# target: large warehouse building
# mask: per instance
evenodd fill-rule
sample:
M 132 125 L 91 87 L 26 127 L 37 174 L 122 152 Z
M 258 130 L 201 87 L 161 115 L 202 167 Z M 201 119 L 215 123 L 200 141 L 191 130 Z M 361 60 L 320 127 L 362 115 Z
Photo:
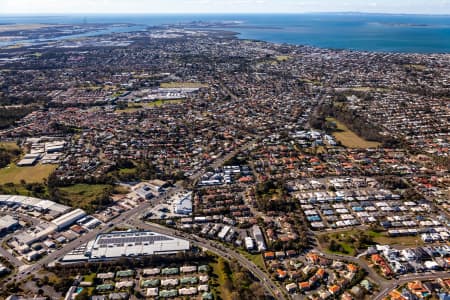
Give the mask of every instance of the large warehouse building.
M 29 209 L 33 209 L 40 212 L 47 214 L 53 217 L 56 217 L 71 210 L 71 207 L 60 204 L 54 202 L 49 200 L 45 200 L 32 197 L 23 196 L 15 195 L 0 195 L 0 205 L 5 205 L 9 207 L 19 206 L 23 208 Z
M 2 235 L 11 230 L 13 230 L 19 227 L 19 221 L 11 216 L 7 215 L 0 217 L 0 235 Z
M 188 215 L 192 214 L 192 192 L 188 192 L 184 194 L 179 194 L 174 196 L 172 205 L 173 207 L 173 213 L 177 214 Z
M 58 230 L 60 230 L 70 226 L 80 219 L 86 216 L 86 212 L 84 210 L 80 209 L 76 209 L 72 211 L 57 218 L 52 221 L 53 224 L 57 226 Z
M 148 255 L 173 254 L 186 251 L 190 249 L 190 245 L 189 241 L 153 232 L 138 232 L 116 232 L 98 235 L 95 241 L 91 245 L 90 249 L 86 249 L 86 255 L 92 260 L 110 259 L 120 257 L 131 257 Z

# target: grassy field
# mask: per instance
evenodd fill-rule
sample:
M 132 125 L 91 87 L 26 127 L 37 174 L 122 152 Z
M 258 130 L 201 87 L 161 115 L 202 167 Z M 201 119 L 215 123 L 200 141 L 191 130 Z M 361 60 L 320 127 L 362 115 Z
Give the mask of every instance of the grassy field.
M 171 100 L 158 100 L 151 102 L 144 103 L 143 106 L 148 108 L 157 107 L 158 107 L 169 104 L 179 104 L 183 102 L 183 99 L 175 99 Z
M 390 90 L 389 88 L 379 87 L 360 86 L 359 87 L 355 87 L 345 88 L 339 89 L 342 91 L 346 91 L 361 92 L 365 93 L 370 92 L 379 92 L 383 93 L 385 92 L 389 92 Z
M 344 254 L 351 255 L 356 255 L 358 250 L 355 246 L 355 241 L 351 240 L 357 238 L 358 234 L 358 230 L 354 230 L 343 231 L 332 233 L 328 233 L 320 235 L 319 239 L 323 248 L 330 253 Z M 397 237 L 393 237 L 387 236 L 386 232 L 376 232 L 372 230 L 365 230 L 361 232 L 368 236 L 372 239 L 373 243 L 385 245 L 408 246 L 420 246 L 424 244 L 422 240 L 418 236 Z M 335 251 L 328 250 L 329 242 L 333 239 L 341 245 L 344 250 L 343 252 Z
M 327 252 L 337 254 L 342 254 L 354 256 L 357 254 L 358 250 L 356 245 L 356 241 L 359 240 L 359 237 L 362 233 L 368 236 L 373 240 L 376 238 L 383 236 L 383 234 L 371 230 L 367 230 L 363 231 L 354 229 L 355 230 L 342 231 L 330 233 L 321 234 L 319 237 L 319 241 L 321 242 L 321 245 Z M 331 240 L 335 241 L 342 247 L 342 251 L 333 251 L 329 248 Z M 363 245 L 364 248 L 368 245 Z
M 123 168 L 119 170 L 119 174 L 132 174 L 136 173 L 137 168 Z
M 139 104 L 129 103 L 127 108 L 123 109 L 117 109 L 116 112 L 119 113 L 131 113 L 147 108 L 160 107 L 164 105 L 173 104 L 179 104 L 183 102 L 183 99 L 174 99 L 172 100 L 158 100 L 150 102 L 140 103 Z
M 31 192 L 29 190 L 28 191 L 24 185 L 20 184 L 6 185 L 4 184 L 0 186 L 2 193 L 1 191 L 2 194 L 15 195 L 20 195 L 27 196 L 31 195 Z
M 328 248 L 328 246 L 324 247 L 325 252 L 332 254 L 341 254 L 345 255 L 354 256 L 357 254 L 357 250 L 352 244 L 344 242 L 337 242 L 342 246 L 343 250 L 344 251 L 333 251 Z
M 0 184 L 11 183 L 19 184 L 23 180 L 29 183 L 41 183 L 56 169 L 57 165 L 53 165 L 45 164 L 47 165 L 38 164 L 34 166 L 28 167 L 19 167 L 12 163 L 8 166 L 0 170 Z
M 2 155 L 6 155 L 10 158 L 9 162 L 14 162 L 18 161 L 22 153 L 21 148 L 14 142 L 0 142 L 0 151 Z
M 411 246 L 424 245 L 424 243 L 420 237 L 416 236 L 395 237 L 391 237 L 389 236 L 384 232 L 375 232 L 371 230 L 364 231 L 364 232 L 371 237 L 375 243 L 380 244 L 390 245 Z
M 408 68 L 411 68 L 418 71 L 423 71 L 427 69 L 427 66 L 418 64 L 405 64 L 404 66 Z
M 350 89 L 353 91 L 360 92 L 369 92 L 374 89 L 370 87 L 355 87 Z
M 211 264 L 213 270 L 213 274 L 217 276 L 213 285 L 216 289 L 212 291 L 216 294 L 215 300 L 216 299 L 222 299 L 226 300 L 231 299 L 231 292 L 230 290 L 226 288 L 226 284 L 225 284 L 229 279 L 229 274 L 227 274 L 225 269 L 224 266 L 225 262 L 223 258 L 218 258 L 217 262 Z
M 209 85 L 200 83 L 192 82 L 169 82 L 165 83 L 161 83 L 160 86 L 162 88 L 196 88 L 209 87 L 207 86 Z
M 126 194 L 130 192 L 130 188 L 125 186 L 124 186 L 119 185 L 114 187 L 113 194 L 117 194 L 116 195 L 120 194 L 121 195 Z
M 95 279 L 97 274 L 95 273 L 91 273 L 91 274 L 83 276 L 83 281 L 89 282 L 93 282 L 94 278 Z
M 246 251 L 242 250 L 243 249 L 238 249 L 238 251 L 241 255 L 245 256 L 248 260 L 252 261 L 255 265 L 259 267 L 260 269 L 265 270 L 265 265 L 264 260 L 262 254 L 251 254 Z
M 138 111 L 144 107 L 142 105 L 138 105 L 128 104 L 128 106 L 126 108 L 122 109 L 116 109 L 115 112 L 118 113 L 133 113 Z
M 390 237 L 385 235 L 381 235 L 381 236 L 373 238 L 374 242 L 378 243 L 379 244 L 389 245 L 406 246 L 420 246 L 424 245 L 424 243 L 420 237 L 416 236 L 395 237 Z
M 2 148 L 8 151 L 16 150 L 20 150 L 20 147 L 14 142 L 0 142 L 0 148 Z
M 112 188 L 112 185 L 105 185 L 99 184 L 95 185 L 83 184 L 78 184 L 70 186 L 59 188 L 61 195 L 64 199 L 68 200 L 68 204 L 74 207 L 77 207 L 89 210 L 92 209 L 93 202 L 99 197 L 101 197 L 106 189 Z
M 334 118 L 327 118 L 327 121 L 335 123 L 337 127 L 338 131 L 333 133 L 333 136 L 345 146 L 349 148 L 375 148 L 381 145 L 377 142 L 368 141 L 360 137 L 353 132 L 345 125 Z
M 290 56 L 284 55 L 279 55 L 281 56 L 276 56 L 276 60 L 279 61 L 286 61 L 290 59 Z

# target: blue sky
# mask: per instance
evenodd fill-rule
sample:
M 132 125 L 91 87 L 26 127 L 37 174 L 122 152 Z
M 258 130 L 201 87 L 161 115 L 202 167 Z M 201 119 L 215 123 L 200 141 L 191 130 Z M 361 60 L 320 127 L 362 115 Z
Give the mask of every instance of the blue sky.
M 30 14 L 53 13 L 287 13 L 324 12 L 341 12 L 356 11 L 360 12 L 403 13 L 444 14 L 450 14 L 450 0 L 0 0 L 0 14 Z

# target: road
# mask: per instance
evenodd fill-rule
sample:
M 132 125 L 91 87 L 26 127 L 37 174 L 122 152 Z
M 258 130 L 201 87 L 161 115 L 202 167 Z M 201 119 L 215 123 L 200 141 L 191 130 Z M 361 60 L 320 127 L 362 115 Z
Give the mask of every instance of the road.
M 194 245 L 210 251 L 220 256 L 230 260 L 233 259 L 237 261 L 240 265 L 248 270 L 257 278 L 258 278 L 269 294 L 270 294 L 276 299 L 285 299 L 284 293 L 272 280 L 268 275 L 261 270 L 253 263 L 238 253 L 214 241 L 191 235 L 178 230 L 169 228 L 155 224 L 146 223 L 140 220 L 131 219 L 126 223 L 136 227 L 142 229 L 179 237 L 190 241 Z
M 324 253 L 317 251 L 315 252 L 318 253 L 322 256 L 331 259 L 340 260 L 344 260 L 352 262 L 359 265 L 363 268 L 368 272 L 368 277 L 374 282 L 378 284 L 381 290 L 374 298 L 374 300 L 379 300 L 384 299 L 390 291 L 397 287 L 414 280 L 429 280 L 447 277 L 450 277 L 450 273 L 448 272 L 425 273 L 419 274 L 408 274 L 400 276 L 399 279 L 388 280 L 379 275 L 374 269 L 369 267 L 366 261 L 360 258 L 350 256 L 342 255 L 336 255 Z
M 257 137 L 253 136 L 253 139 L 237 147 L 233 150 L 227 154 L 218 158 L 207 166 L 198 171 L 194 174 L 189 177 L 189 181 L 194 181 L 198 179 L 203 175 L 206 168 L 210 167 L 214 169 L 219 167 L 223 165 L 224 163 L 232 158 L 238 154 L 238 153 L 246 150 L 252 146 L 256 143 L 257 143 L 260 138 L 261 137 Z
M 33 273 L 38 271 L 45 265 L 58 260 L 71 251 L 93 239 L 99 234 L 109 231 L 112 227 L 123 224 L 128 224 L 141 229 L 149 230 L 165 234 L 178 236 L 190 241 L 194 245 L 208 250 L 224 258 L 236 260 L 240 265 L 248 270 L 258 279 L 268 292 L 276 299 L 285 299 L 284 290 L 275 284 L 270 277 L 253 263 L 243 256 L 236 252 L 223 246 L 217 242 L 205 239 L 176 230 L 153 224 L 142 222 L 139 217 L 151 207 L 159 204 L 174 194 L 184 189 L 180 185 L 168 191 L 167 193 L 154 198 L 150 201 L 142 203 L 136 207 L 122 214 L 118 217 L 101 227 L 88 232 L 70 243 L 43 258 L 35 264 L 28 266 L 25 265 L 9 252 L 0 247 L 0 254 L 6 257 L 19 271 L 15 278 L 18 281 L 24 280 Z M 321 255 L 330 259 L 349 261 L 359 265 L 368 272 L 368 277 L 379 285 L 382 290 L 374 299 L 379 300 L 385 297 L 392 289 L 409 281 L 418 279 L 425 280 L 439 278 L 449 274 L 444 272 L 438 273 L 402 276 L 397 280 L 393 280 L 389 281 L 382 277 L 371 268 L 368 265 L 366 261 L 360 258 L 341 255 L 336 255 L 320 253 Z M 221 157 L 220 157 L 190 176 L 186 181 L 191 183 L 197 181 L 208 167 L 216 168 L 220 166 L 240 152 L 244 151 L 249 148 L 262 138 L 261 136 L 251 136 L 252 139 L 237 147 L 233 150 Z M 220 86 L 232 99 L 236 100 L 239 98 L 220 80 Z M 444 212 L 450 217 L 449 213 L 445 211 Z
M 122 214 L 102 227 L 92 230 L 66 245 L 62 248 L 55 251 L 49 254 L 34 264 L 29 266 L 25 266 L 16 258 L 0 246 L 0 253 L 10 260 L 16 267 L 20 267 L 20 272 L 14 277 L 17 282 L 25 279 L 31 274 L 39 270 L 45 265 L 60 259 L 70 252 L 93 239 L 99 234 L 106 232 L 113 227 L 122 223 L 127 220 L 132 220 L 137 219 L 151 207 L 159 204 L 174 194 L 183 190 L 182 184 L 180 184 L 176 187 L 171 189 L 166 193 L 152 199 L 151 201 L 145 202 L 134 208 Z M 241 151 L 243 151 L 254 144 L 257 140 L 256 138 L 238 147 L 229 153 L 217 159 L 210 163 L 209 167 L 216 168 L 218 167 Z M 202 169 L 190 176 L 188 180 L 192 182 L 198 179 L 205 171 Z M 0 282 L 0 286 L 13 279 L 14 278 L 11 276 Z M 261 270 L 254 270 L 260 276 Z
M 385 288 L 389 286 L 390 282 L 386 279 L 381 276 L 372 268 L 370 268 L 367 262 L 361 258 L 353 257 L 354 256 L 339 255 L 324 253 L 316 251 L 315 252 L 326 258 L 334 260 L 343 260 L 351 262 L 360 266 L 367 272 L 368 276 L 372 281 L 377 283 L 381 288 Z
M 232 92 L 225 84 L 221 79 L 219 83 L 220 86 L 223 90 L 227 94 L 231 97 L 231 99 L 235 100 L 235 101 L 239 99 L 239 97 Z
M 77 239 L 69 243 L 62 248 L 55 251 L 49 254 L 34 264 L 27 267 L 22 267 L 20 272 L 16 275 L 16 280 L 20 281 L 24 279 L 32 273 L 40 270 L 43 266 L 59 259 L 66 255 L 68 253 L 95 238 L 98 234 L 106 232 L 115 226 L 128 219 L 130 219 L 140 214 L 147 209 L 156 202 L 162 201 L 167 195 L 163 194 L 163 195 L 154 198 L 154 201 L 150 202 L 145 202 L 134 208 L 128 211 L 121 214 L 120 216 L 101 227 L 90 231 Z M 178 187 L 169 191 L 169 195 L 170 195 L 182 189 Z
M 19 259 L 2 247 L 0 247 L 0 255 L 4 257 L 16 268 L 17 268 L 21 267 L 24 263 L 19 260 Z
M 435 273 L 430 273 L 432 274 L 425 273 L 416 275 L 416 274 L 411 275 L 407 275 L 401 276 L 399 280 L 394 280 L 388 284 L 390 285 L 386 287 L 379 293 L 379 294 L 374 297 L 374 300 L 380 300 L 385 298 L 391 290 L 411 281 L 418 280 L 424 281 L 425 280 L 430 280 L 442 278 L 446 278 L 450 277 L 450 276 L 449 272 L 437 272 Z
M 2 246 L 0 246 L 0 255 L 3 256 L 17 269 L 21 268 L 25 264 L 15 256 Z M 30 223 L 34 226 L 38 224 L 40 221 L 25 214 L 18 214 L 14 214 L 14 216 L 18 216 L 20 215 L 20 219 L 23 221 Z M 6 241 L 10 239 L 14 234 L 15 233 L 10 233 L 5 236 L 2 237 L 1 242 L 2 244 Z
M 156 202 L 160 202 L 165 198 L 178 191 L 182 188 L 175 188 L 166 195 L 162 195 L 156 198 L 151 202 L 146 202 L 123 214 L 114 220 L 108 223 L 101 228 L 91 231 L 68 244 L 62 248 L 48 255 L 33 265 L 23 269 L 16 275 L 16 281 L 21 281 L 25 279 L 33 273 L 39 270 L 45 265 L 55 261 L 61 258 L 68 253 L 73 250 L 93 239 L 99 234 L 107 231 L 116 225 L 127 224 L 134 226 L 141 229 L 154 231 L 164 234 L 179 236 L 189 241 L 196 246 L 206 249 L 223 257 L 229 259 L 234 259 L 239 262 L 241 266 L 249 270 L 255 277 L 259 279 L 268 292 L 276 299 L 284 300 L 285 298 L 282 291 L 273 282 L 268 275 L 267 275 L 251 262 L 236 252 L 225 248 L 221 245 L 213 241 L 209 241 L 198 237 L 193 237 L 185 233 L 172 229 L 157 225 L 148 224 L 139 220 L 136 216 L 140 214 Z

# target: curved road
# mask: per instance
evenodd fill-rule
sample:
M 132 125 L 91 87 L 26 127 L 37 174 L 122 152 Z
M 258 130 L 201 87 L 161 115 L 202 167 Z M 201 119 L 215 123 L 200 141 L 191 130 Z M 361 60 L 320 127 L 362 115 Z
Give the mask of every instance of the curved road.
M 400 279 L 389 282 L 389 286 L 382 290 L 379 294 L 374 297 L 374 300 L 379 300 L 383 299 L 388 295 L 390 291 L 402 285 L 411 281 L 418 280 L 422 281 L 427 280 L 432 280 L 442 278 L 448 278 L 450 277 L 450 273 L 448 272 L 438 272 L 434 273 L 427 273 L 417 274 L 403 275 Z
M 381 290 L 373 299 L 376 300 L 380 300 L 385 298 L 391 290 L 411 281 L 418 280 L 430 280 L 447 277 L 450 277 L 450 273 L 448 272 L 420 273 L 422 274 L 408 274 L 400 276 L 399 279 L 388 280 L 379 275 L 373 268 L 370 268 L 365 260 L 355 257 L 343 255 L 337 255 L 322 253 L 324 252 L 314 251 L 324 257 L 331 259 L 340 260 L 344 260 L 352 262 L 359 265 L 363 268 L 368 272 L 368 277 L 373 281 L 378 284 Z
M 360 266 L 367 272 L 368 276 L 371 280 L 375 282 L 382 288 L 386 288 L 390 283 L 389 281 L 381 276 L 372 268 L 370 268 L 366 261 L 362 259 L 356 257 L 343 255 L 338 255 L 325 253 L 317 251 L 313 252 L 317 253 L 326 258 L 334 260 L 338 260 L 342 261 L 343 260 L 351 262 L 356 264 Z
M 157 232 L 163 234 L 177 236 L 190 241 L 193 244 L 210 251 L 230 260 L 234 259 L 239 262 L 239 264 L 251 272 L 255 277 L 259 279 L 261 283 L 270 294 L 276 299 L 286 299 L 282 290 L 273 282 L 271 278 L 254 264 L 238 253 L 230 249 L 226 248 L 214 241 L 204 239 L 200 237 L 191 235 L 180 231 L 155 224 L 146 223 L 140 220 L 131 219 L 127 223 L 142 229 Z
M 182 190 L 182 183 L 177 186 L 166 193 L 154 198 L 150 201 L 142 203 L 138 206 L 122 214 L 102 227 L 92 230 L 66 245 L 62 248 L 51 253 L 32 265 L 26 266 L 16 258 L 5 250 L 0 245 L 0 253 L 7 257 L 17 268 L 21 267 L 17 274 L 9 276 L 0 282 L 0 287 L 10 281 L 14 279 L 19 282 L 29 277 L 32 273 L 37 271 L 47 264 L 51 263 L 63 257 L 68 253 L 95 238 L 99 234 L 109 231 L 113 227 L 122 223 L 127 220 L 134 220 L 139 218 L 138 216 L 146 212 L 148 208 L 156 205 L 172 195 Z M 229 153 L 211 162 L 209 166 L 216 168 L 220 166 L 226 161 L 236 155 L 237 153 L 246 149 L 254 144 L 257 138 L 255 138 L 238 147 Z M 234 252 L 233 257 L 241 262 L 245 262 L 254 274 L 264 283 L 264 279 L 273 284 L 267 276 L 253 264 Z M 206 166 L 203 169 L 199 170 L 188 178 L 188 181 L 195 182 L 203 173 Z M 217 248 L 212 248 L 205 239 L 203 244 L 212 251 L 219 253 Z M 268 287 L 265 283 L 266 289 L 271 290 L 272 286 Z M 225 254 L 229 257 L 227 253 L 222 251 L 220 254 Z M 274 297 L 277 299 L 285 299 L 281 297 Z M 274 290 L 278 289 L 274 286 Z

